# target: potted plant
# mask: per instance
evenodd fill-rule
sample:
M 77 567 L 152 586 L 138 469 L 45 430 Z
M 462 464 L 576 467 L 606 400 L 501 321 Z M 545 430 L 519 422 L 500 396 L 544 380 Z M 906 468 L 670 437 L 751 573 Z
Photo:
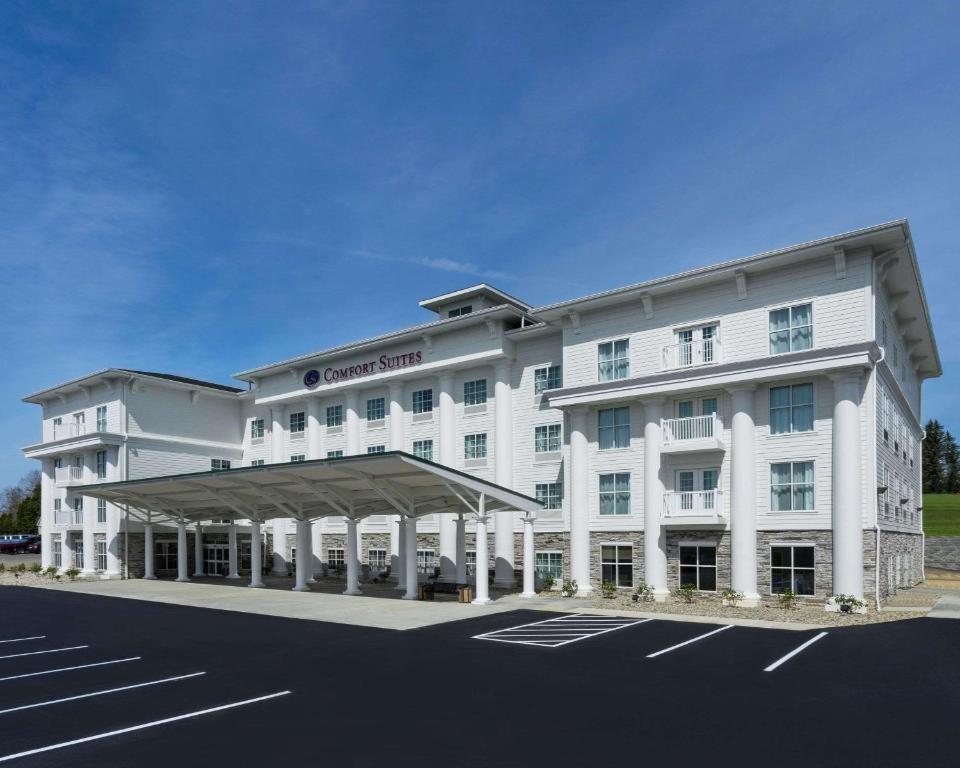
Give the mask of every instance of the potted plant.
M 649 602 L 653 597 L 653 591 L 652 587 L 644 582 L 640 582 L 635 588 L 631 598 L 633 602 Z
M 725 607 L 737 607 L 744 598 L 744 594 L 730 587 L 728 587 L 721 592 L 722 604 Z

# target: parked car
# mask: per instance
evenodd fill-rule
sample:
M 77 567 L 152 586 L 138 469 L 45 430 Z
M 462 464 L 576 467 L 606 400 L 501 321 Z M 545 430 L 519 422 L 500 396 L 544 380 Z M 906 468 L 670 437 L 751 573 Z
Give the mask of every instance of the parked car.
M 40 535 L 20 535 L 18 536 L 5 536 L 0 539 L 0 554 L 19 554 L 29 552 L 39 552 L 40 540 Z M 36 545 L 36 549 L 31 549 L 32 545 Z

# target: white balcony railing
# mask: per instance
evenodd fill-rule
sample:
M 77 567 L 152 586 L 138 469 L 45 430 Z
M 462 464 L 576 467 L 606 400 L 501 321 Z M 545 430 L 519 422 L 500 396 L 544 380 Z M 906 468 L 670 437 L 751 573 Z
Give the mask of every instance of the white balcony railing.
M 54 517 L 55 524 L 60 525 L 83 525 L 83 511 L 70 508 L 64 508 L 59 510 L 55 510 Z
M 669 491 L 664 494 L 664 517 L 671 519 L 682 519 L 688 517 L 719 516 L 723 515 L 722 502 L 722 495 L 719 489 L 700 491 Z
M 689 342 L 679 343 L 665 346 L 662 350 L 662 370 L 672 370 L 718 363 L 721 359 L 722 347 L 718 338 L 712 339 L 701 339 Z
M 55 484 L 62 485 L 74 484 L 83 482 L 83 466 L 71 466 L 55 468 Z
M 663 445 L 669 445 L 684 441 L 707 439 L 719 439 L 722 434 L 722 424 L 717 414 L 708 414 L 702 416 L 662 419 L 661 424 Z

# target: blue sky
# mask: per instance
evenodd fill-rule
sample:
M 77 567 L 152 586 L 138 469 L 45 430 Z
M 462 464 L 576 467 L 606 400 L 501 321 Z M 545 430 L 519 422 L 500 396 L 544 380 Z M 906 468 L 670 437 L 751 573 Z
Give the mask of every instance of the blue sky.
M 424 320 L 417 299 L 486 280 L 537 305 L 897 218 L 911 221 L 947 375 L 926 385 L 925 412 L 960 434 L 956 363 L 957 234 L 960 145 L 960 4 L 858 2 L 836 3 L 451 2 L 263 3 L 3 3 L 0 7 L 0 351 L 0 486 L 34 467 L 18 450 L 39 438 L 39 408 L 19 402 L 24 394 L 106 366 L 143 368 L 227 381 L 235 371 Z

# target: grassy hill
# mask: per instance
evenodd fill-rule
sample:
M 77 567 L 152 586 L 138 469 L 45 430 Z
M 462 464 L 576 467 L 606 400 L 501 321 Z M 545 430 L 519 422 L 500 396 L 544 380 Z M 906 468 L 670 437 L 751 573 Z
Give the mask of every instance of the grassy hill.
M 924 494 L 923 499 L 923 512 L 924 530 L 927 535 L 934 536 L 960 536 L 960 495 L 952 494 Z

